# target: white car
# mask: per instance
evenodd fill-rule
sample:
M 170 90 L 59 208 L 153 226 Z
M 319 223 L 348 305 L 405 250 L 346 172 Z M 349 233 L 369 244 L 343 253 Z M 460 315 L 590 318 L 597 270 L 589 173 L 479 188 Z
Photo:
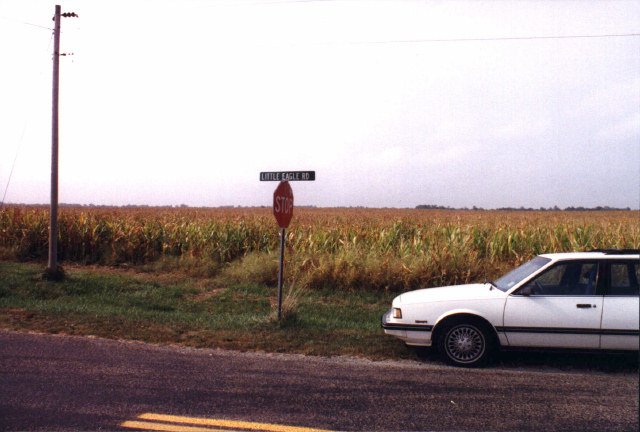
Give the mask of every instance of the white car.
M 403 293 L 393 300 L 392 307 L 382 318 L 384 333 L 400 338 L 409 346 L 435 346 L 444 359 L 454 365 L 472 367 L 484 364 L 498 348 L 519 347 L 600 350 L 639 350 L 639 301 L 640 255 L 638 250 L 603 250 L 590 252 L 545 254 L 538 256 L 494 281 L 485 283 L 424 289 Z

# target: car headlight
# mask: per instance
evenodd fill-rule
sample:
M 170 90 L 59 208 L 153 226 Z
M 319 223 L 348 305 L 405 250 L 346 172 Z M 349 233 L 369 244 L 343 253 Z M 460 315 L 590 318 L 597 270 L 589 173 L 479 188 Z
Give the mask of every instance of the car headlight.
M 401 319 L 402 317 L 402 312 L 400 308 L 395 308 L 394 306 L 392 313 L 393 318 L 397 319 Z

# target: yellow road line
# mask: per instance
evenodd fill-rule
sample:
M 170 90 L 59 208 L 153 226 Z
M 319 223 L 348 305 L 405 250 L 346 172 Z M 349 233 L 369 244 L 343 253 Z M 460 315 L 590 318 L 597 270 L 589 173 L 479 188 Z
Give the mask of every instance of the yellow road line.
M 135 421 L 126 421 L 119 426 L 132 429 L 139 429 L 147 431 L 177 432 L 229 432 L 229 430 L 215 429 L 174 424 L 169 424 Z
M 196 426 L 213 427 L 221 427 L 231 429 L 237 429 L 252 430 L 270 432 L 332 432 L 326 430 L 311 428 L 252 422 L 217 419 L 188 417 L 150 413 L 146 413 L 138 416 L 138 420 L 146 420 L 169 423 L 169 424 L 134 421 L 128 421 L 121 424 L 122 427 L 137 429 L 176 432 L 210 432 L 214 429 L 199 427 Z

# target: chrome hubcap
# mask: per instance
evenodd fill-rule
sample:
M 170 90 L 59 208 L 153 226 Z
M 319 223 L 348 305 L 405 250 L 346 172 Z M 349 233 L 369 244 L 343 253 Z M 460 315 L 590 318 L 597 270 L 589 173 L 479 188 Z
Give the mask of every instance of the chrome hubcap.
M 474 327 L 469 325 L 461 325 L 451 329 L 447 335 L 445 347 L 449 356 L 456 361 L 462 363 L 469 363 L 479 358 L 484 353 L 485 347 L 485 342 L 484 337 L 480 331 Z

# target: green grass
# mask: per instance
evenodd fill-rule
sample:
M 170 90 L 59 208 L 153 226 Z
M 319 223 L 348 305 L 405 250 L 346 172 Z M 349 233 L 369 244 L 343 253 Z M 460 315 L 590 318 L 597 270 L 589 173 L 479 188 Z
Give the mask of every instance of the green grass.
M 66 267 L 67 279 L 61 283 L 42 280 L 43 265 L 0 261 L 0 327 L 12 329 L 97 336 L 160 343 L 176 343 L 190 346 L 300 353 L 318 355 L 356 355 L 375 359 L 413 357 L 413 353 L 397 340 L 384 335 L 380 327 L 380 317 L 388 308 L 393 297 L 391 293 L 295 289 L 287 296 L 291 310 L 283 322 L 273 319 L 276 300 L 276 289 L 267 285 L 253 284 L 220 285 L 219 279 L 189 277 L 183 274 L 85 267 Z

